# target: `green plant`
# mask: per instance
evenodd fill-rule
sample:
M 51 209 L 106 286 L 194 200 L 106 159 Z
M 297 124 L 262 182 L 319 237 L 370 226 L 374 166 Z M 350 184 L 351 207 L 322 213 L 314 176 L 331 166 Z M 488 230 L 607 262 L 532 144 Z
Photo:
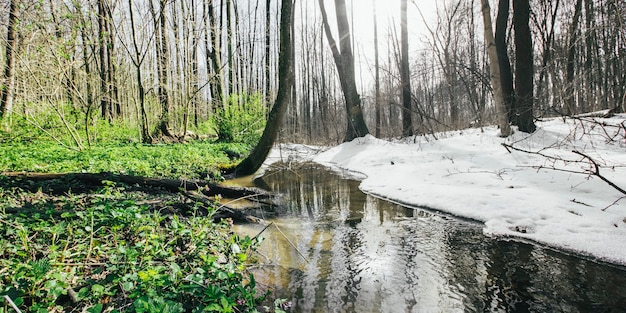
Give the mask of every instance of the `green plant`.
M 263 95 L 256 93 L 251 95 L 238 95 L 234 94 L 229 96 L 227 104 L 223 108 L 218 110 L 214 117 L 214 123 L 217 127 L 219 140 L 223 142 L 239 142 L 254 145 L 259 139 L 265 127 L 267 111 Z
M 87 199 L 72 195 L 50 198 L 41 195 L 19 214 L 0 213 L 0 270 L 3 274 L 0 280 L 0 296 L 8 295 L 21 308 L 33 312 L 60 311 L 72 308 L 81 308 L 89 312 L 103 312 L 109 310 L 137 312 L 177 312 L 190 311 L 229 312 L 253 312 L 265 299 L 265 295 L 258 295 L 254 277 L 246 273 L 248 256 L 259 244 L 261 240 L 234 235 L 230 230 L 231 224 L 226 221 L 215 223 L 210 216 L 192 216 L 165 215 L 136 203 L 127 191 L 110 183 Z M 16 197 L 18 202 L 32 196 L 20 190 L 0 190 L 0 196 Z M 8 206 L 0 205 L 0 212 L 4 212 Z

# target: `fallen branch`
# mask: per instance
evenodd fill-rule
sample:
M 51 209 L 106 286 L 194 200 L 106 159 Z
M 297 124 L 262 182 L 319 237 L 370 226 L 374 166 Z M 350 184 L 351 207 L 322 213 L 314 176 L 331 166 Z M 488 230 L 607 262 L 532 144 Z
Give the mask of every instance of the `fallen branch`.
M 577 159 L 565 159 L 563 158 L 545 154 L 539 151 L 532 151 L 519 148 L 513 146 L 508 144 L 502 143 L 502 146 L 510 153 L 512 153 L 512 150 L 541 156 L 545 158 L 554 162 L 559 161 L 566 163 L 582 163 L 591 164 L 592 168 L 588 170 L 584 171 L 576 171 L 563 169 L 559 169 L 555 167 L 550 168 L 543 166 L 535 167 L 541 169 L 545 168 L 549 169 L 577 174 L 582 174 L 589 175 L 597 177 L 621 193 L 626 195 L 626 190 L 617 185 L 602 175 L 601 176 L 600 170 L 601 166 L 593 159 L 589 156 L 579 151 L 573 150 L 571 152 L 580 156 L 583 157 L 583 160 Z M 587 162 L 583 161 L 587 159 Z
M 590 170 L 589 173 L 590 174 L 599 178 L 615 189 L 622 193 L 626 195 L 626 190 L 616 185 L 616 184 L 609 180 L 607 178 L 600 174 L 600 167 L 595 160 L 583 153 L 575 150 L 572 151 L 572 152 L 581 156 L 589 161 L 593 166 L 593 170 Z
M 225 204 L 217 204 L 212 200 L 203 195 L 193 191 L 188 191 L 186 192 L 181 192 L 184 196 L 193 201 L 201 203 L 208 207 L 217 206 L 216 210 L 213 215 L 213 219 L 231 218 L 233 221 L 238 222 L 261 223 L 261 219 L 244 213 L 242 210 L 230 207 Z
M 124 183 L 130 185 L 135 185 L 160 188 L 172 192 L 177 192 L 181 190 L 190 191 L 200 191 L 207 196 L 220 196 L 226 198 L 237 198 L 251 196 L 256 196 L 260 198 L 269 198 L 269 192 L 257 188 L 227 187 L 221 186 L 207 181 L 178 179 L 156 178 L 120 174 L 116 174 L 108 172 L 96 173 L 46 173 L 24 172 L 6 172 L 0 174 L 1 176 L 38 181 L 58 179 L 63 179 L 76 180 L 88 184 L 96 186 L 102 186 L 104 181 L 110 181 Z

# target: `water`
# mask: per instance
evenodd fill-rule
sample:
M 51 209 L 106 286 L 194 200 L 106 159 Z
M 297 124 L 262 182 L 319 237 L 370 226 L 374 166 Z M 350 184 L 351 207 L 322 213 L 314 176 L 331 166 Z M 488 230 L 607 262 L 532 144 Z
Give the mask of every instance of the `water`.
M 267 219 L 274 224 L 261 233 L 265 238 L 259 257 L 261 264 L 254 271 L 258 283 L 274 291 L 276 296 L 292 301 L 292 312 L 626 312 L 626 269 L 598 263 L 528 244 L 494 239 L 483 235 L 480 224 L 424 210 L 407 208 L 365 195 L 358 188 L 358 181 L 344 178 L 316 165 L 311 164 L 297 169 L 270 171 L 254 184 L 283 194 L 279 217 Z M 239 225 L 239 231 L 253 235 L 260 233 L 263 225 Z

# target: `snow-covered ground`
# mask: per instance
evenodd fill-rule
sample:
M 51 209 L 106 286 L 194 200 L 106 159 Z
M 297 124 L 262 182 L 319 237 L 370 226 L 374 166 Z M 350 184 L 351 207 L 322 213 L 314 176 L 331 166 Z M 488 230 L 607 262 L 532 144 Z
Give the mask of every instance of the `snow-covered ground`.
M 485 234 L 523 239 L 626 266 L 626 195 L 596 175 L 595 161 L 598 166 L 599 174 L 621 189 L 626 189 L 626 114 L 611 118 L 594 120 L 602 124 L 584 122 L 580 120 L 556 118 L 537 123 L 538 130 L 531 135 L 519 132 L 508 138 L 500 138 L 498 128 L 488 127 L 436 134 L 437 140 L 432 137 L 414 137 L 393 141 L 383 140 L 368 136 L 333 147 L 318 147 L 284 144 L 274 149 L 266 162 L 270 164 L 279 161 L 312 161 L 350 172 L 362 180 L 360 187 L 364 192 L 410 206 L 424 207 L 483 222 Z M 507 149 L 503 144 L 513 146 Z

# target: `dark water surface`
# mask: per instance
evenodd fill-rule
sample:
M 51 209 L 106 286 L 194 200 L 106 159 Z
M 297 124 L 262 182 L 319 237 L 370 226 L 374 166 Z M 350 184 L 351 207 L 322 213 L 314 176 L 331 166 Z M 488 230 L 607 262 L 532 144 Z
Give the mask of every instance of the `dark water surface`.
M 263 178 L 256 180 L 256 184 L 282 194 L 283 211 L 279 218 L 270 219 L 275 225 L 262 232 L 265 238 L 259 259 L 266 263 L 254 271 L 258 282 L 276 291 L 277 296 L 292 301 L 292 312 L 626 312 L 626 269 L 597 263 L 529 244 L 500 240 L 484 236 L 479 224 L 423 210 L 407 208 L 363 194 L 358 188 L 359 181 L 346 179 L 319 166 L 311 164 L 295 170 L 269 171 Z M 237 230 L 254 236 L 264 228 L 260 225 L 243 225 Z

